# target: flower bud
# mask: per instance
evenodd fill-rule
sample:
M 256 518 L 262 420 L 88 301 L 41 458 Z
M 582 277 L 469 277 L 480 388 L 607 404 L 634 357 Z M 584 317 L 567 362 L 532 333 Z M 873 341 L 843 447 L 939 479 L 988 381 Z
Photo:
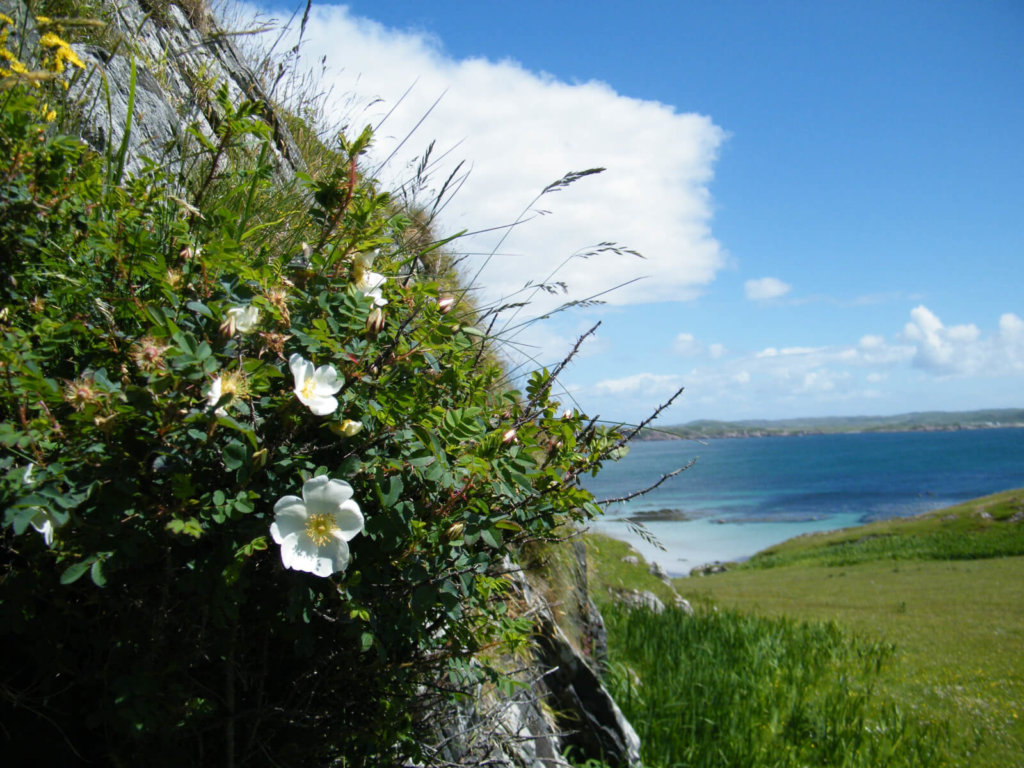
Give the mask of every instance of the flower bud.
M 365 326 L 367 331 L 371 336 L 375 336 L 383 330 L 385 322 L 384 314 L 380 307 L 374 307 L 370 312 L 367 318 Z
M 362 422 L 350 419 L 344 419 L 340 426 L 340 432 L 345 436 L 350 437 L 356 435 L 362 430 L 364 426 Z
M 455 297 L 448 295 L 441 297 L 437 301 L 439 312 L 442 314 L 447 314 L 455 306 Z
M 257 470 L 261 469 L 266 466 L 268 459 L 268 449 L 263 448 L 253 453 L 251 460 L 252 467 Z
M 446 535 L 449 540 L 461 539 L 465 528 L 465 523 L 461 521 L 451 524 L 446 531 Z
M 502 437 L 502 443 L 507 444 L 513 443 L 516 439 L 517 431 L 515 428 L 510 428 L 504 433 Z

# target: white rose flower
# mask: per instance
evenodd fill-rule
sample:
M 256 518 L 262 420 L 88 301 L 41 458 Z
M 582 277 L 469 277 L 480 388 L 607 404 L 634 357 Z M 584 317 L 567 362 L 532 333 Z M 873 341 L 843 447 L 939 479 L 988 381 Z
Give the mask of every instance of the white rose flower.
M 352 487 L 346 482 L 319 475 L 303 484 L 302 498 L 289 495 L 281 498 L 274 506 L 275 519 L 270 528 L 273 540 L 281 546 L 281 559 L 285 568 L 308 572 L 323 577 L 346 569 L 350 558 L 348 542 L 363 530 L 364 519 L 357 503 L 352 500 Z
M 382 298 L 382 286 L 386 282 L 387 278 L 378 273 L 370 271 L 364 271 L 360 280 L 356 283 L 356 287 L 365 295 L 372 298 L 374 303 L 374 307 L 381 307 L 387 305 L 388 301 Z
M 207 399 L 207 407 L 212 407 L 216 405 L 223 396 L 223 381 L 222 377 L 216 377 L 211 383 L 209 388 L 206 393 Z M 214 414 L 218 416 L 228 416 L 224 406 L 215 409 Z
M 43 536 L 46 546 L 49 547 L 53 544 L 54 529 L 62 524 L 49 510 L 40 507 L 29 522 L 32 527 Z
M 257 327 L 259 319 L 259 308 L 252 305 L 244 307 L 235 307 L 231 308 L 226 311 L 226 318 L 221 327 L 228 336 L 233 335 L 236 330 L 241 333 L 246 334 L 253 332 Z
M 338 407 L 338 402 L 334 395 L 342 388 L 344 381 L 333 366 L 327 365 L 314 369 L 314 365 L 296 352 L 289 359 L 289 365 L 295 381 L 294 391 L 299 400 L 316 415 L 324 416 L 334 412 Z

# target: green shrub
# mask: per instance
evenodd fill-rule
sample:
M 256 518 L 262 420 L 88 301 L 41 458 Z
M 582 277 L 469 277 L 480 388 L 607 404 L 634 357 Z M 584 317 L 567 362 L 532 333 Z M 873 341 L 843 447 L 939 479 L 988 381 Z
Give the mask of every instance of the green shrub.
M 421 713 L 432 700 L 466 688 L 488 670 L 468 661 L 483 645 L 520 642 L 528 627 L 508 611 L 500 564 L 520 545 L 599 511 L 576 477 L 598 467 L 620 438 L 551 400 L 555 371 L 530 375 L 524 393 L 500 389 L 504 374 L 484 351 L 489 341 L 460 306 L 440 299 L 441 276 L 409 268 L 424 255 L 400 248 L 409 219 L 357 165 L 373 134 L 339 140 L 339 166 L 290 188 L 275 180 L 268 134 L 257 103 L 232 104 L 220 90 L 217 136 L 188 135 L 194 171 L 180 179 L 152 164 L 139 176 L 122 179 L 123 157 L 100 158 L 46 120 L 57 86 L 38 87 L 13 75 L 0 90 L 0 494 L 0 648 L 8 661 L 0 675 L 0 710 L 10 756 L 25 745 L 37 765 L 76 757 L 99 764 L 384 765 L 416 756 Z

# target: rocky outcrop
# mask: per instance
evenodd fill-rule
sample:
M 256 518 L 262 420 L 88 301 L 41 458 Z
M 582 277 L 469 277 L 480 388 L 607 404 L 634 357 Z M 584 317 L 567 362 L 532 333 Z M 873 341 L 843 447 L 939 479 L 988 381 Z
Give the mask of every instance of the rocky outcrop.
M 81 116 L 80 134 L 97 152 L 113 157 L 119 155 L 127 130 L 128 139 L 124 146 L 124 172 L 141 172 L 146 157 L 175 172 L 187 158 L 187 131 L 190 127 L 215 143 L 216 128 L 223 115 L 215 97 L 219 88 L 226 86 L 230 103 L 236 105 L 247 99 L 260 104 L 259 118 L 271 129 L 280 175 L 288 178 L 301 168 L 301 160 L 290 132 L 271 106 L 275 103 L 231 38 L 204 9 L 204 3 L 189 4 L 194 16 L 190 19 L 175 3 L 140 0 L 124 0 L 104 5 L 104 45 L 73 45 L 87 69 L 74 75 L 68 94 Z M 16 19 L 26 19 L 30 41 L 36 34 L 33 20 L 22 0 L 0 0 L 0 10 Z
M 560 595 L 561 620 L 574 627 L 575 640 L 569 637 L 559 624 L 552 604 L 520 569 L 509 563 L 505 564 L 514 587 L 516 610 L 532 618 L 535 626 L 529 664 L 509 657 L 498 662 L 508 667 L 512 693 L 502 693 L 494 686 L 480 686 L 473 700 L 451 708 L 438 718 L 435 743 L 426 749 L 428 757 L 445 765 L 486 765 L 495 768 L 568 768 L 567 754 L 577 763 L 595 759 L 614 767 L 633 768 L 640 765 L 640 740 L 599 678 L 593 652 L 579 647 L 589 643 L 587 624 L 588 604 L 599 619 L 600 615 L 585 591 L 586 580 L 575 579 L 567 594 Z M 582 597 L 583 602 L 575 606 L 576 615 L 567 618 L 564 607 Z M 602 623 L 595 647 L 605 648 Z

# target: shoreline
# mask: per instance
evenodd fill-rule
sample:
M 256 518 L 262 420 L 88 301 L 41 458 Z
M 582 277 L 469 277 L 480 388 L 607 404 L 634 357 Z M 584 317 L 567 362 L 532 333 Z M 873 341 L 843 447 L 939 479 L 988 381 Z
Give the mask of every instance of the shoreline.
M 817 436 L 832 435 L 922 433 L 1010 429 L 1024 429 L 1024 422 L 1016 423 L 940 425 L 925 425 L 838 429 L 813 428 L 740 428 L 718 432 L 701 431 L 694 429 L 689 431 L 669 432 L 664 430 L 688 430 L 686 426 L 656 429 L 646 428 L 633 439 L 642 442 L 689 440 L 734 439 Z
M 787 419 L 740 419 L 733 421 L 705 419 L 662 427 L 646 427 L 634 438 L 640 440 L 662 440 L 758 437 L 784 437 L 808 435 L 851 434 L 882 434 L 904 432 L 950 432 L 980 429 L 1024 429 L 1024 409 L 989 409 L 978 411 L 934 411 L 886 416 L 834 416 Z

